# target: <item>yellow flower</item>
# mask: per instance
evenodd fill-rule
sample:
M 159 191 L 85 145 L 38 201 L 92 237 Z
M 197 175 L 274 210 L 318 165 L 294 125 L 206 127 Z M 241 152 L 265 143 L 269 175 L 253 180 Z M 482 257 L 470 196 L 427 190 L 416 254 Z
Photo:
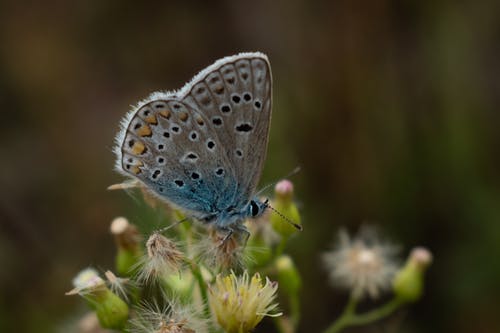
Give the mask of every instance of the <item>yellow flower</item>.
M 233 271 L 227 276 L 218 275 L 214 285 L 209 288 L 210 295 L 209 300 L 210 305 L 216 320 L 223 329 L 229 333 L 245 333 L 250 331 L 261 321 L 264 316 L 280 316 L 281 313 L 274 314 L 270 313 L 277 308 L 278 304 L 273 302 L 275 299 L 278 286 L 276 282 L 272 282 L 267 277 L 264 282 L 258 273 L 257 273 L 250 278 L 246 270 L 242 276 L 237 277 Z

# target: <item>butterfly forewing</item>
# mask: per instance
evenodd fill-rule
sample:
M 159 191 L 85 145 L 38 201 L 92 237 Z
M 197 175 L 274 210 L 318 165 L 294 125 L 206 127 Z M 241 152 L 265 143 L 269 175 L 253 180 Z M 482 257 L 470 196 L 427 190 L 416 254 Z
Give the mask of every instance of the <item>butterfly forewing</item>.
M 238 185 L 233 201 L 236 206 L 243 204 L 249 200 L 254 191 L 259 179 L 266 153 L 271 112 L 271 75 L 270 68 L 266 56 L 259 54 L 254 54 L 250 56 L 239 56 L 228 58 L 194 83 L 184 100 L 198 109 L 210 119 L 211 123 L 224 147 L 225 152 Z

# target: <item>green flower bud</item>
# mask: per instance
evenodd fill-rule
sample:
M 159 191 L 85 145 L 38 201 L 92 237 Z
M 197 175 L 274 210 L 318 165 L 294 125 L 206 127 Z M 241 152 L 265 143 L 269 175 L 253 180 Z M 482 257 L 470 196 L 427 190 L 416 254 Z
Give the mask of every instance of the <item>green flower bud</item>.
M 393 290 L 396 296 L 401 300 L 407 302 L 414 302 L 421 298 L 424 287 L 424 273 L 426 269 L 432 261 L 432 255 L 430 251 L 422 247 L 418 247 L 413 249 L 405 265 L 396 275 L 393 281 Z
M 273 207 L 270 218 L 271 224 L 274 230 L 284 238 L 288 238 L 298 230 L 297 227 L 292 224 L 293 223 L 300 226 L 301 220 L 299 212 L 297 207 L 293 201 L 293 184 L 287 180 L 282 180 L 275 185 L 275 196 L 271 206 Z M 292 223 L 288 223 L 290 220 Z M 288 219 L 289 221 L 283 220 Z
M 117 248 L 117 254 L 115 259 L 116 271 L 121 275 L 130 276 L 133 272 L 133 268 L 137 266 L 137 264 L 143 253 L 140 242 L 141 242 L 141 237 L 137 229 L 134 225 L 129 223 L 127 219 L 123 217 L 118 217 L 113 220 L 110 227 L 110 231 L 114 235 Z
M 277 270 L 278 276 L 278 282 L 281 290 L 286 294 L 290 295 L 298 293 L 301 287 L 301 278 L 299 273 L 294 264 L 292 259 L 287 255 L 283 255 L 275 260 L 275 266 Z
M 122 329 L 128 320 L 129 309 L 127 304 L 119 297 L 108 289 L 104 288 L 87 295 L 86 296 L 95 306 L 95 311 L 100 323 L 103 328 L 114 329 Z
M 123 328 L 128 319 L 129 310 L 128 306 L 120 297 L 115 294 L 107 287 L 105 282 L 94 269 L 85 269 L 77 275 L 73 281 L 74 287 L 76 288 L 66 294 L 69 295 L 79 294 L 84 298 L 95 312 L 100 323 L 103 328 L 115 329 L 119 329 Z

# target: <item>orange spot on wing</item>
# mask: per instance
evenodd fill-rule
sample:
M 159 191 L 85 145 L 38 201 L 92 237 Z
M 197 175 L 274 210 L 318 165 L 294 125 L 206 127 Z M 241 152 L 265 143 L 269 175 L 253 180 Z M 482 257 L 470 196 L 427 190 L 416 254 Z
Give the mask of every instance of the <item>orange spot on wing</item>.
M 204 123 L 203 119 L 199 116 L 196 117 L 196 121 L 200 126 L 204 125 Z
M 130 169 L 131 171 L 131 172 L 137 175 L 138 174 L 142 171 L 141 170 L 138 166 L 134 166 Z
M 159 112 L 160 114 L 161 115 L 167 119 L 170 119 L 171 114 L 170 110 L 164 109 L 166 110 L 162 110 Z
M 137 164 L 133 165 L 130 170 L 132 170 L 130 171 L 137 175 L 138 174 L 139 174 L 142 170 L 139 168 L 143 166 L 143 163 L 141 161 L 137 161 Z
M 138 135 L 143 137 L 146 136 L 150 136 L 152 133 L 151 128 L 147 125 L 142 125 L 136 132 Z
M 179 113 L 179 119 L 184 122 L 185 121 L 188 119 L 188 114 L 186 112 L 183 112 Z
M 145 118 L 145 121 L 150 124 L 156 125 L 158 122 L 156 117 L 153 113 L 153 115 L 149 115 L 149 116 Z
M 133 154 L 138 155 L 143 154 L 146 149 L 145 144 L 139 141 L 136 141 L 132 147 L 131 150 Z

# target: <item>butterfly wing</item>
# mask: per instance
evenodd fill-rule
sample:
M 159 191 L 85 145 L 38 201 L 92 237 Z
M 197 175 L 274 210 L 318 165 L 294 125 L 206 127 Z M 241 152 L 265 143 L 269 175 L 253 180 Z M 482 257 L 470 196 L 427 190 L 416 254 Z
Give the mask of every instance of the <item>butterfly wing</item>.
M 126 175 L 138 179 L 160 197 L 185 210 L 192 212 L 195 217 L 202 218 L 215 214 L 230 205 L 240 205 L 247 202 L 256 187 L 265 157 L 271 110 L 271 75 L 267 57 L 259 53 L 247 53 L 221 59 L 201 72 L 177 93 L 156 93 L 146 100 L 123 121 L 123 127 L 117 139 L 117 169 Z
M 206 116 L 216 130 L 218 138 L 224 145 L 225 153 L 229 164 L 228 168 L 232 169 L 237 183 L 237 189 L 231 202 L 237 207 L 246 204 L 254 192 L 259 180 L 266 154 L 271 115 L 272 99 L 272 80 L 270 67 L 267 57 L 261 53 L 244 53 L 238 55 L 221 59 L 197 76 L 183 94 L 183 101 L 192 107 L 197 109 Z

